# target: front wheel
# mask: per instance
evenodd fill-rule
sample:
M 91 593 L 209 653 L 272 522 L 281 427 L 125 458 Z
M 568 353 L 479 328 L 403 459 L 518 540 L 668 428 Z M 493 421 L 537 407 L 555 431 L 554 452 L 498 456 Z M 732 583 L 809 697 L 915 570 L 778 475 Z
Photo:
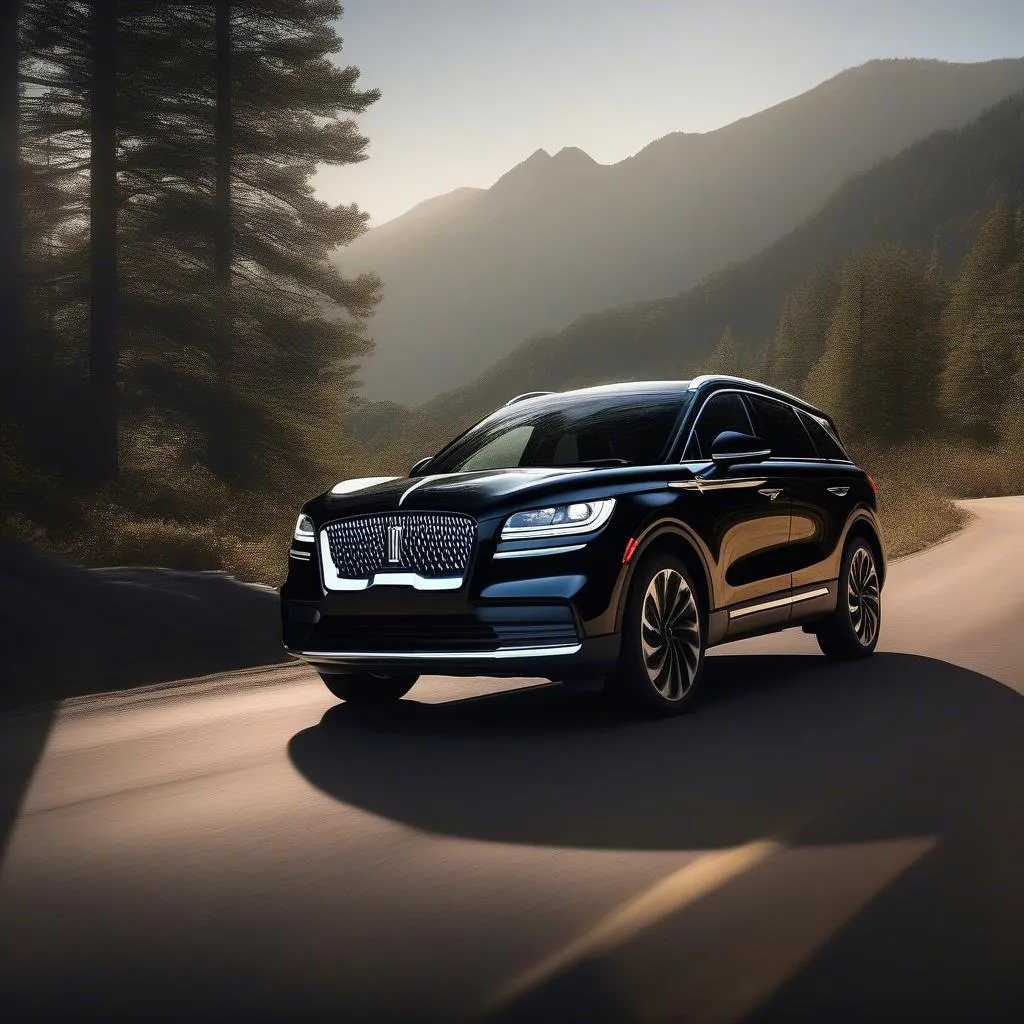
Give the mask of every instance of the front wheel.
M 877 645 L 881 624 L 881 600 L 879 579 L 874 552 L 866 541 L 857 538 L 849 546 L 844 555 L 839 579 L 836 611 L 815 631 L 820 650 L 828 657 L 837 660 L 851 660 L 869 657 Z
M 321 678 L 332 694 L 347 703 L 362 706 L 378 706 L 397 702 L 409 692 L 418 679 L 418 675 L 386 676 L 376 676 L 368 673 L 350 674 L 333 674 L 321 672 Z
M 612 693 L 633 710 L 662 716 L 682 713 L 690 707 L 696 696 L 702 671 L 705 645 L 705 622 L 697 591 L 686 567 L 679 559 L 666 553 L 653 553 L 637 567 L 627 600 L 623 622 L 622 648 L 618 670 L 611 681 Z

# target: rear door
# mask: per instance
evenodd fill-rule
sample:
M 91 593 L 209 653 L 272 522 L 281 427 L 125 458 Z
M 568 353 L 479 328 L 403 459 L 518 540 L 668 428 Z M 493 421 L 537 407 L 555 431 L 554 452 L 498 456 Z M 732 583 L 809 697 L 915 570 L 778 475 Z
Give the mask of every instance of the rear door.
M 819 588 L 815 586 L 828 577 L 828 562 L 845 520 L 842 508 L 844 482 L 832 478 L 827 461 L 823 460 L 798 410 L 781 400 L 748 393 L 747 399 L 760 434 L 770 443 L 772 450 L 771 460 L 791 502 L 791 531 L 787 554 L 794 604 L 800 604 Z
M 798 409 L 798 416 L 811 438 L 820 459 L 816 475 L 808 475 L 803 482 L 804 491 L 803 500 L 808 507 L 814 505 L 822 510 L 822 527 L 814 547 L 802 561 L 806 563 L 794 569 L 794 588 L 836 580 L 838 576 L 842 552 L 840 546 L 845 525 L 857 504 L 863 489 L 863 474 L 853 463 L 829 429 L 827 422 Z

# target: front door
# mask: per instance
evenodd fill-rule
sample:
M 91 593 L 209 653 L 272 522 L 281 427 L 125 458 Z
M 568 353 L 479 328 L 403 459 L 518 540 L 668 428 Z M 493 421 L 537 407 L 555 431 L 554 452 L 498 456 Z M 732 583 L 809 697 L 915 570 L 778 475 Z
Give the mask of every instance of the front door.
M 702 495 L 695 506 L 702 520 L 698 528 L 714 560 L 715 609 L 729 609 L 729 636 L 772 627 L 787 616 L 791 577 L 786 555 L 790 532 L 790 497 L 783 478 L 767 460 L 755 459 L 725 467 L 712 463 L 699 474 L 699 479 L 684 484 Z M 701 409 L 684 452 L 684 460 L 710 462 L 711 445 L 720 432 L 732 430 L 748 434 L 755 433 L 742 397 L 736 392 L 719 392 L 710 397 Z

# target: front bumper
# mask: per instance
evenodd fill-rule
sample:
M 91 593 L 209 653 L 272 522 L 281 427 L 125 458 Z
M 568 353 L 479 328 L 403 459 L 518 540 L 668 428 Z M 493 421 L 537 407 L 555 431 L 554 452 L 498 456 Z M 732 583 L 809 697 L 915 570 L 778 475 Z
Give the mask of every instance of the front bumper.
M 408 673 L 471 676 L 521 676 L 560 679 L 609 673 L 618 660 L 619 644 L 615 614 L 622 581 L 621 552 L 627 540 L 611 528 L 551 551 L 551 541 L 532 544 L 499 542 L 500 518 L 479 521 L 473 555 L 465 576 L 445 586 L 426 586 L 404 573 L 380 573 L 358 587 L 336 581 L 330 573 L 330 549 L 324 550 L 322 535 L 316 544 L 293 544 L 288 576 L 281 590 L 283 641 L 287 652 L 325 672 L 392 674 Z
M 549 647 L 501 647 L 491 650 L 373 651 L 304 650 L 285 647 L 288 653 L 323 672 L 351 673 L 364 672 L 382 675 L 398 675 L 410 673 L 455 676 L 535 677 L 556 680 L 609 673 L 618 658 L 619 640 L 617 634 Z

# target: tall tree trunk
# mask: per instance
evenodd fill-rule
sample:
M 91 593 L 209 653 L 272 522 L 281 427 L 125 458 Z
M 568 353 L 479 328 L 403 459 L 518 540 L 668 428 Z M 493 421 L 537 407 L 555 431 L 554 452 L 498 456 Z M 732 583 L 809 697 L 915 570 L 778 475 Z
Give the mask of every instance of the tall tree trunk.
M 215 134 L 216 184 L 215 213 L 215 279 L 219 286 L 230 287 L 232 251 L 231 190 L 231 139 L 232 121 L 231 90 L 231 33 L 230 28 L 231 6 L 230 0 L 216 0 L 215 13 L 216 55 L 216 111 Z
M 233 344 L 233 317 L 231 283 L 232 247 L 231 173 L 232 167 L 232 119 L 231 86 L 232 72 L 231 0 L 215 0 L 216 101 L 215 128 L 214 267 L 217 335 L 215 349 L 218 380 L 225 396 L 231 393 L 231 375 Z M 226 416 L 222 425 L 208 440 L 207 454 L 210 467 L 221 478 L 232 481 L 237 477 L 239 462 L 238 453 L 241 442 L 231 416 Z
M 116 478 L 118 471 L 118 405 L 117 401 L 118 321 L 117 213 L 118 209 L 116 136 L 117 114 L 116 61 L 117 41 L 117 0 L 92 0 L 90 33 L 91 93 L 90 258 L 90 381 L 93 399 L 94 422 L 93 474 L 106 479 Z
M 19 4 L 14 0 L 0 3 L 0 140 L 0 296 L 0 384 L 4 405 L 17 414 L 23 355 L 23 338 L 21 276 L 21 230 L 19 117 L 18 30 Z

